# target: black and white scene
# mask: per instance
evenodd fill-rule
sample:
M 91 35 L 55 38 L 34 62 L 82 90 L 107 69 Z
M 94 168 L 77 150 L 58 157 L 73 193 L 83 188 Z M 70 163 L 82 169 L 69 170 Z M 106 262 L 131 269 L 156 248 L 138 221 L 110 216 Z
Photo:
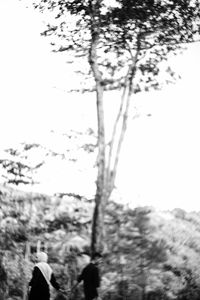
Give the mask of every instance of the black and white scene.
M 0 206 L 0 300 L 200 300 L 200 292 L 200 90 L 200 0 L 0 0 Z

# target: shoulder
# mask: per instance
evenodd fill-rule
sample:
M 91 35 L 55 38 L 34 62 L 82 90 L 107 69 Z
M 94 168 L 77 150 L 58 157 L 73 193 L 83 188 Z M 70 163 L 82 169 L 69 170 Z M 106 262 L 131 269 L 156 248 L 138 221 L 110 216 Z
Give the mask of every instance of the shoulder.
M 91 267 L 91 263 L 87 264 L 83 269 L 84 270 L 90 269 Z
M 92 264 L 91 263 L 87 264 L 83 269 L 82 272 L 83 274 L 88 272 L 92 270 L 93 268 Z

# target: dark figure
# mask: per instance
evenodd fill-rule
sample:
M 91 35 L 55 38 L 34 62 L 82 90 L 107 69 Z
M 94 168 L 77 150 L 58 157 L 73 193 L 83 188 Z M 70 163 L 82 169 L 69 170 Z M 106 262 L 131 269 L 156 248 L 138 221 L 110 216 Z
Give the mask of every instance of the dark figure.
M 102 259 L 102 255 L 99 253 L 95 253 L 92 257 L 90 263 L 83 269 L 81 274 L 78 278 L 77 283 L 72 289 L 76 286 L 82 281 L 83 281 L 83 285 L 84 289 L 85 300 L 92 300 L 98 297 L 98 289 L 100 286 L 100 277 L 99 270 L 98 266 Z
M 0 300 L 2 300 L 6 299 L 7 289 L 7 276 L 3 263 L 3 256 L 0 252 Z
M 48 264 L 47 261 L 48 258 L 46 253 L 42 252 L 41 252 L 37 254 L 37 258 L 38 262 L 35 266 L 33 271 L 32 278 L 29 284 L 30 287 L 29 300 L 50 300 L 50 285 L 51 285 L 58 291 L 60 287 L 56 280 L 51 268 Z

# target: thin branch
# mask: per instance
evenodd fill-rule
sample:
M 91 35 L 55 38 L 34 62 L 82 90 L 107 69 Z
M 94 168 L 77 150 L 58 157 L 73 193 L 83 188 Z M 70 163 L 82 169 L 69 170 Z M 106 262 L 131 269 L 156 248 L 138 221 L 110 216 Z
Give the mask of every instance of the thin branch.
M 113 154 L 114 145 L 117 129 L 119 123 L 120 117 L 121 117 L 125 101 L 126 92 L 127 88 L 127 84 L 129 77 L 132 67 L 129 66 L 129 68 L 126 76 L 125 79 L 124 87 L 121 99 L 121 102 L 119 110 L 114 124 L 113 131 L 110 143 L 109 155 L 108 156 L 107 174 L 106 178 L 108 183 L 110 181 L 112 176 L 113 176 L 110 171 L 111 165 L 111 161 Z M 131 50 L 131 48 L 128 42 L 127 41 L 128 50 L 130 54 L 134 67 L 136 62 Z M 125 113 L 126 113 L 128 109 L 127 105 L 126 103 Z M 138 52 L 139 54 L 139 51 Z
M 106 177 L 108 183 L 110 179 L 110 172 L 111 160 L 113 152 L 114 143 L 117 130 L 118 122 L 119 124 L 120 116 L 121 116 L 124 104 L 127 87 L 127 84 L 130 71 L 130 66 L 129 66 L 127 74 L 125 78 L 125 80 L 123 92 L 121 97 L 121 101 L 119 110 L 114 124 L 113 129 L 112 136 L 109 144 L 110 150 L 109 148 L 108 160 L 107 169 L 107 173 Z
M 110 192 L 112 191 L 112 187 L 114 184 L 116 173 L 117 168 L 119 159 L 119 155 L 121 148 L 122 144 L 125 134 L 127 126 L 128 111 L 129 109 L 131 96 L 133 92 L 133 79 L 135 75 L 136 71 L 136 64 L 138 60 L 138 56 L 140 51 L 140 35 L 138 35 L 138 48 L 135 56 L 131 55 L 132 59 L 133 65 L 132 63 L 131 73 L 129 79 L 129 89 L 126 101 L 126 105 L 125 110 L 123 116 L 122 126 L 116 152 L 114 164 L 112 171 L 111 178 L 110 177 L 111 182 L 110 187 L 111 187 Z

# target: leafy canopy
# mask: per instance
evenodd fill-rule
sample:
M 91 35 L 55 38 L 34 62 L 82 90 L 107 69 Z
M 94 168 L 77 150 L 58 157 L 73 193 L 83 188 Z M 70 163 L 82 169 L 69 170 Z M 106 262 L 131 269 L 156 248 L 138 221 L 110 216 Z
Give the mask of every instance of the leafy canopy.
M 43 35 L 51 37 L 52 44 L 54 51 L 59 52 L 67 51 L 67 55 L 69 59 L 76 67 L 77 72 L 82 75 L 85 74 L 87 80 L 84 89 L 89 90 L 93 89 L 92 73 L 87 65 L 87 59 L 90 48 L 92 35 L 98 35 L 97 56 L 97 63 L 102 76 L 101 83 L 105 89 L 118 89 L 124 87 L 128 77 L 130 79 L 133 66 L 138 70 L 135 75 L 133 91 L 136 92 L 153 88 L 161 88 L 164 82 L 174 82 L 175 75 L 171 68 L 167 68 L 162 62 L 168 59 L 170 53 L 176 53 L 188 43 L 199 40 L 199 30 L 200 4 L 198 0 L 181 0 L 177 1 L 173 0 L 136 0 L 96 1 L 92 0 L 82 1 L 73 0 L 69 1 L 55 0 L 39 0 L 35 3 L 35 7 L 43 11 L 49 10 L 51 18 Z M 167 71 L 168 77 L 163 79 L 161 75 L 162 71 Z

